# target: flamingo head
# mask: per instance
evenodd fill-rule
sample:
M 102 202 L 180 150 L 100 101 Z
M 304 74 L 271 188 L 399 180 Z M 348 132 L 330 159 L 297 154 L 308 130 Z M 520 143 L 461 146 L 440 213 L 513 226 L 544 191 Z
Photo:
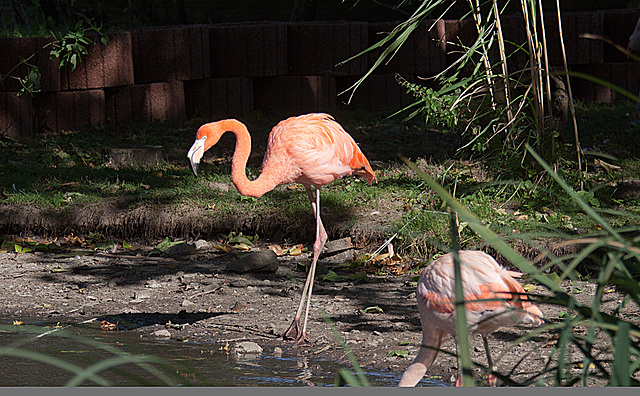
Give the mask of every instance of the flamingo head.
M 213 123 L 204 124 L 198 129 L 195 141 L 188 152 L 187 156 L 189 159 L 194 173 L 197 177 L 197 170 L 202 157 L 206 151 L 217 143 L 224 132 L 220 126 L 221 122 L 211 122 Z
M 197 170 L 201 159 L 206 149 L 205 144 L 207 138 L 206 134 L 201 137 L 197 138 L 192 146 L 188 152 L 187 157 L 189 158 L 192 169 L 195 175 L 197 176 Z

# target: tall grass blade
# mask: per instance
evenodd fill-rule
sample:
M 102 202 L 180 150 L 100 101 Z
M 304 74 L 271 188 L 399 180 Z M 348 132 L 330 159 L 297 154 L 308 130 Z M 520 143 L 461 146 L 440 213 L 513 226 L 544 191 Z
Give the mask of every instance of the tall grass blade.
M 631 385 L 630 377 L 632 373 L 629 370 L 630 362 L 629 358 L 630 346 L 629 332 L 630 326 L 629 322 L 621 321 L 618 328 L 615 338 L 614 358 L 610 384 L 613 386 L 618 386 L 627 387 Z
M 456 301 L 455 314 L 457 350 L 462 386 L 466 387 L 475 385 L 474 382 L 472 372 L 473 363 L 471 359 L 470 350 L 469 331 L 466 318 L 466 313 L 463 288 L 459 254 L 458 255 L 459 248 L 456 218 L 454 213 L 450 212 L 450 230 L 452 241 L 452 245 L 451 254 L 453 255 L 454 269 L 454 286 Z

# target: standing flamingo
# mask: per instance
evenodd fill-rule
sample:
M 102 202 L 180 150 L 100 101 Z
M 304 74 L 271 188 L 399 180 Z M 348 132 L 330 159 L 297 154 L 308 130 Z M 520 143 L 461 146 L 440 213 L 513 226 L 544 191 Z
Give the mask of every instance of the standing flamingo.
M 502 327 L 520 321 L 538 325 L 543 323 L 542 314 L 539 308 L 532 304 L 524 294 L 524 289 L 514 278 L 523 274 L 504 269 L 489 255 L 480 251 L 459 251 L 467 323 L 471 332 L 481 334 L 483 341 L 490 373 L 494 369 L 488 345 L 487 335 Z M 417 287 L 417 303 L 421 321 L 423 337 L 419 353 L 411 365 L 405 371 L 398 386 L 414 386 L 420 381 L 435 359 L 444 337 L 448 333 L 455 337 L 456 330 L 455 317 L 454 266 L 453 255 L 449 253 L 437 259 L 422 271 Z M 494 386 L 496 381 L 494 376 L 489 374 L 489 384 Z M 455 386 L 461 385 L 460 375 Z M 492 299 L 492 301 L 475 301 Z
M 307 341 L 306 330 L 316 266 L 318 258 L 327 240 L 327 234 L 322 223 L 320 213 L 320 187 L 346 175 L 354 174 L 367 178 L 370 184 L 378 180 L 368 161 L 353 139 L 329 114 L 315 113 L 289 118 L 278 123 L 271 131 L 262 165 L 262 172 L 256 180 L 250 181 L 246 175 L 246 165 L 251 149 L 251 137 L 245 125 L 239 121 L 231 119 L 205 124 L 199 128 L 195 142 L 188 152 L 188 158 L 197 177 L 197 169 L 204 152 L 217 143 L 222 135 L 230 130 L 236 136 L 236 146 L 232 160 L 231 179 L 241 195 L 259 197 L 281 184 L 298 183 L 304 185 L 316 219 L 316 238 L 313 248 L 313 257 L 296 315 L 291 325 L 283 335 L 283 339 L 293 339 L 297 342 Z M 306 307 L 304 323 L 300 332 L 300 317 L 306 300 Z M 315 189 L 315 200 L 312 189 L 312 185 Z M 295 331 L 294 337 L 290 334 Z

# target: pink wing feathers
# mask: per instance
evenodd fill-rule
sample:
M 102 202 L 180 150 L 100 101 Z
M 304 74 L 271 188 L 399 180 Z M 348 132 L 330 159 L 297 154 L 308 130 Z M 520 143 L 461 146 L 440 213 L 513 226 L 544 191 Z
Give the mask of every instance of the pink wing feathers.
M 462 264 L 461 268 L 463 279 L 463 290 L 465 298 L 465 307 L 469 315 L 467 319 L 470 326 L 477 326 L 479 320 L 485 320 L 494 313 L 501 316 L 500 320 L 492 322 L 490 332 L 515 320 L 501 314 L 511 310 L 519 319 L 529 323 L 541 323 L 542 312 L 528 300 L 522 287 L 516 280 L 511 277 L 510 272 L 503 268 L 489 255 L 479 251 L 459 251 Z M 455 307 L 455 294 L 453 284 L 454 271 L 452 255 L 448 254 L 438 259 L 423 271 L 418 286 L 418 294 L 422 303 L 427 307 L 436 321 L 440 321 L 447 331 L 452 330 Z M 492 301 L 475 301 L 492 299 Z
M 280 122 L 273 129 L 269 137 L 268 148 L 263 165 L 263 172 L 272 167 L 279 169 L 278 174 L 284 177 L 280 184 L 297 182 L 318 187 L 325 185 L 341 177 L 355 173 L 368 179 L 370 184 L 377 179 L 369 163 L 351 136 L 329 115 L 321 113 L 316 113 L 290 118 Z

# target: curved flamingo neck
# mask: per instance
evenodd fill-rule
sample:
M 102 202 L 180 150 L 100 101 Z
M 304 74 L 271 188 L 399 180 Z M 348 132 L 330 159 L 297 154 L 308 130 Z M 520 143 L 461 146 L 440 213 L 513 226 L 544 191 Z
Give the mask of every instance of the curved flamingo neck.
M 234 153 L 232 158 L 231 175 L 232 181 L 240 193 L 245 196 L 258 197 L 273 189 L 278 184 L 273 182 L 271 177 L 267 174 L 263 172 L 257 179 L 252 181 L 247 178 L 246 173 L 246 166 L 251 150 L 251 137 L 246 126 L 242 123 L 236 120 L 231 119 L 209 124 L 211 128 L 209 132 L 212 138 L 211 146 L 217 143 L 220 137 L 227 131 L 232 132 L 236 138 L 236 144 Z

